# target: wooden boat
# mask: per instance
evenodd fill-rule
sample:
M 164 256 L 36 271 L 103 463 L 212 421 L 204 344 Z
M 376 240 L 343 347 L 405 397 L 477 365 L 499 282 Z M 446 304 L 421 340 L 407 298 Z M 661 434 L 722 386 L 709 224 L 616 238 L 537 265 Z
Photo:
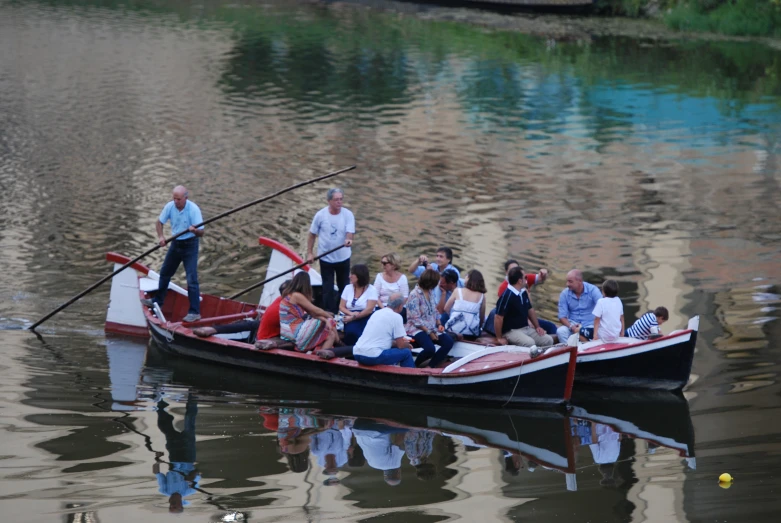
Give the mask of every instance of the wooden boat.
M 689 320 L 687 328 L 683 330 L 676 330 L 667 335 L 655 339 L 643 340 L 622 337 L 611 343 L 605 343 L 599 340 L 579 345 L 577 361 L 576 382 L 580 384 L 624 388 L 656 389 L 674 391 L 679 391 L 688 383 L 693 361 L 700 317 L 696 316 Z
M 153 311 L 141 305 L 139 300 L 157 289 L 158 274 L 139 263 L 113 278 L 105 330 L 109 332 L 145 336 L 149 333 L 162 348 L 177 355 L 269 373 L 281 374 L 304 380 L 314 380 L 367 389 L 398 392 L 441 398 L 452 398 L 494 404 L 527 404 L 543 406 L 566 405 L 571 396 L 575 371 L 576 349 L 563 346 L 533 359 L 527 348 L 514 346 L 469 348 L 468 352 L 452 349 L 450 354 L 456 360 L 443 369 L 412 369 L 393 366 L 364 366 L 351 359 L 339 358 L 324 360 L 312 354 L 278 349 L 259 351 L 252 345 L 239 340 L 216 336 L 201 339 L 192 332 L 195 327 L 229 322 L 254 317 L 275 298 L 281 278 L 264 287 L 259 305 L 202 294 L 201 311 L 203 319 L 190 323 L 181 322 L 188 309 L 187 292 L 172 283 L 164 306 Z M 261 238 L 260 243 L 273 249 L 267 276 L 272 276 L 302 262 L 295 252 L 273 240 Z M 107 260 L 114 263 L 116 268 L 128 262 L 130 258 L 114 253 L 107 253 Z M 311 267 L 303 267 L 309 272 L 314 284 L 321 284 L 320 276 Z
M 667 335 L 655 339 L 645 340 L 623 337 L 609 343 L 598 340 L 579 344 L 575 380 L 578 385 L 592 385 L 615 388 L 638 389 L 654 389 L 676 391 L 681 390 L 688 382 L 692 367 L 699 322 L 699 316 L 689 319 L 687 329 L 674 331 Z M 462 353 L 481 350 L 484 346 L 477 342 L 460 341 L 455 344 L 454 349 Z

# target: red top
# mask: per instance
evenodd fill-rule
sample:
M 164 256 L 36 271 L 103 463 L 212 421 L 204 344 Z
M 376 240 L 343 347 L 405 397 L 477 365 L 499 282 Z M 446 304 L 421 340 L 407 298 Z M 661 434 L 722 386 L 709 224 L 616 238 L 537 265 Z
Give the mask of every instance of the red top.
M 262 316 L 258 331 L 256 338 L 258 340 L 268 339 L 280 336 L 280 319 L 279 314 L 280 304 L 282 297 L 280 296 L 273 301 L 265 311 Z
M 535 285 L 537 278 L 537 274 L 526 274 L 525 276 L 528 290 L 530 289 Z M 505 279 L 500 285 L 498 291 L 498 295 L 500 298 L 508 286 L 508 281 Z

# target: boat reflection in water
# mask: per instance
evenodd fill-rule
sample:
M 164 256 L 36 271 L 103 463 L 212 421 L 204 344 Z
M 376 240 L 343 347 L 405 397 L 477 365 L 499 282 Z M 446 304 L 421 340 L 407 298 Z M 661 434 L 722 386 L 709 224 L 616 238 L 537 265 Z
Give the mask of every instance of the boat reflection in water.
M 264 376 L 168 357 L 152 348 L 141 352 L 137 341 L 111 339 L 109 346 L 112 386 L 116 385 L 115 407 L 122 410 L 131 405 L 148 405 L 135 413 L 137 428 L 149 435 L 149 458 L 171 512 L 180 511 L 189 500 L 191 511 L 218 510 L 245 519 L 262 506 L 264 517 L 298 518 L 309 509 L 367 517 L 387 512 L 387 508 L 425 505 L 429 512 L 473 517 L 491 509 L 498 517 L 560 504 L 559 494 L 578 496 L 578 480 L 587 481 L 587 493 L 598 471 L 598 488 L 619 489 L 628 479 L 619 464 L 626 461 L 625 442 L 643 440 L 648 453 L 669 448 L 686 460 L 683 466 L 694 467 L 693 432 L 686 400 L 670 393 L 622 395 L 596 393 L 582 396 L 569 413 L 534 410 L 463 407 L 443 402 L 415 401 L 406 396 L 393 397 L 312 385 L 291 384 L 283 378 Z M 127 398 L 130 382 L 136 383 L 136 399 Z

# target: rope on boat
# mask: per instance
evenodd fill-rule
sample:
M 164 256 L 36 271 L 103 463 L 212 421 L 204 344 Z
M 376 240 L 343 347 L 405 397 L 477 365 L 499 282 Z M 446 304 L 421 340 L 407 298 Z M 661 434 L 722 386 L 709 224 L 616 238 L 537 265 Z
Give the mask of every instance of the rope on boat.
M 521 360 L 521 366 L 520 364 L 518 376 L 516 382 L 512 391 L 506 402 L 501 406 L 504 407 L 512 400 L 520 380 L 522 368 L 525 360 Z

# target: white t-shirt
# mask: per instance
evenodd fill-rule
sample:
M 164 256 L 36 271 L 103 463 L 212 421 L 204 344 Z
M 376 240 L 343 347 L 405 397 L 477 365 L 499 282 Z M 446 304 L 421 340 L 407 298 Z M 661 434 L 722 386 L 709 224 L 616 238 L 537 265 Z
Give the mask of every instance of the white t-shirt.
M 347 309 L 353 312 L 359 312 L 364 310 L 367 306 L 369 300 L 378 300 L 378 294 L 376 289 L 373 285 L 369 284 L 362 294 L 355 300 L 354 289 L 353 284 L 348 284 L 344 289 L 342 293 L 341 298 L 345 300 Z
M 409 295 L 409 285 L 406 276 L 402 274 L 396 282 L 392 283 L 386 281 L 383 276 L 383 273 L 378 273 L 375 280 L 374 286 L 377 290 L 379 298 L 383 306 L 387 306 L 391 294 L 400 293 L 406 301 Z
M 614 297 L 610 298 L 604 297 L 598 300 L 593 311 L 594 316 L 600 318 L 599 332 L 595 334 L 595 338 L 605 341 L 613 341 L 621 336 L 621 316 L 623 316 L 623 305 L 619 297 Z
M 346 208 L 342 208 L 339 214 L 335 215 L 331 214 L 328 205 L 315 214 L 309 232 L 318 236 L 318 255 L 344 244 L 347 233 L 355 233 L 355 221 L 353 213 Z M 351 257 L 351 248 L 345 247 L 320 259 L 328 263 L 336 263 L 344 261 Z
M 326 456 L 332 454 L 335 456 L 336 466 L 341 467 L 347 463 L 348 459 L 348 452 L 352 437 L 352 433 L 351 429 L 347 428 L 340 430 L 333 428 L 327 429 L 329 430 L 312 435 L 310 447 L 312 452 L 318 459 L 318 464 L 325 469 L 326 463 Z
M 406 336 L 406 333 L 401 315 L 386 307 L 373 313 L 369 319 L 364 330 L 353 349 L 353 355 L 369 357 L 377 357 L 385 350 L 391 349 L 396 339 Z
M 401 463 L 405 452 L 391 442 L 389 434 L 383 434 L 376 431 L 366 430 L 354 430 L 357 442 L 363 451 L 367 462 L 372 468 L 383 471 L 396 469 L 401 467 Z
M 589 445 L 595 464 L 607 464 L 614 463 L 618 460 L 620 453 L 620 435 L 607 425 L 601 424 L 596 424 L 595 429 L 597 436 L 597 442 L 593 444 Z

